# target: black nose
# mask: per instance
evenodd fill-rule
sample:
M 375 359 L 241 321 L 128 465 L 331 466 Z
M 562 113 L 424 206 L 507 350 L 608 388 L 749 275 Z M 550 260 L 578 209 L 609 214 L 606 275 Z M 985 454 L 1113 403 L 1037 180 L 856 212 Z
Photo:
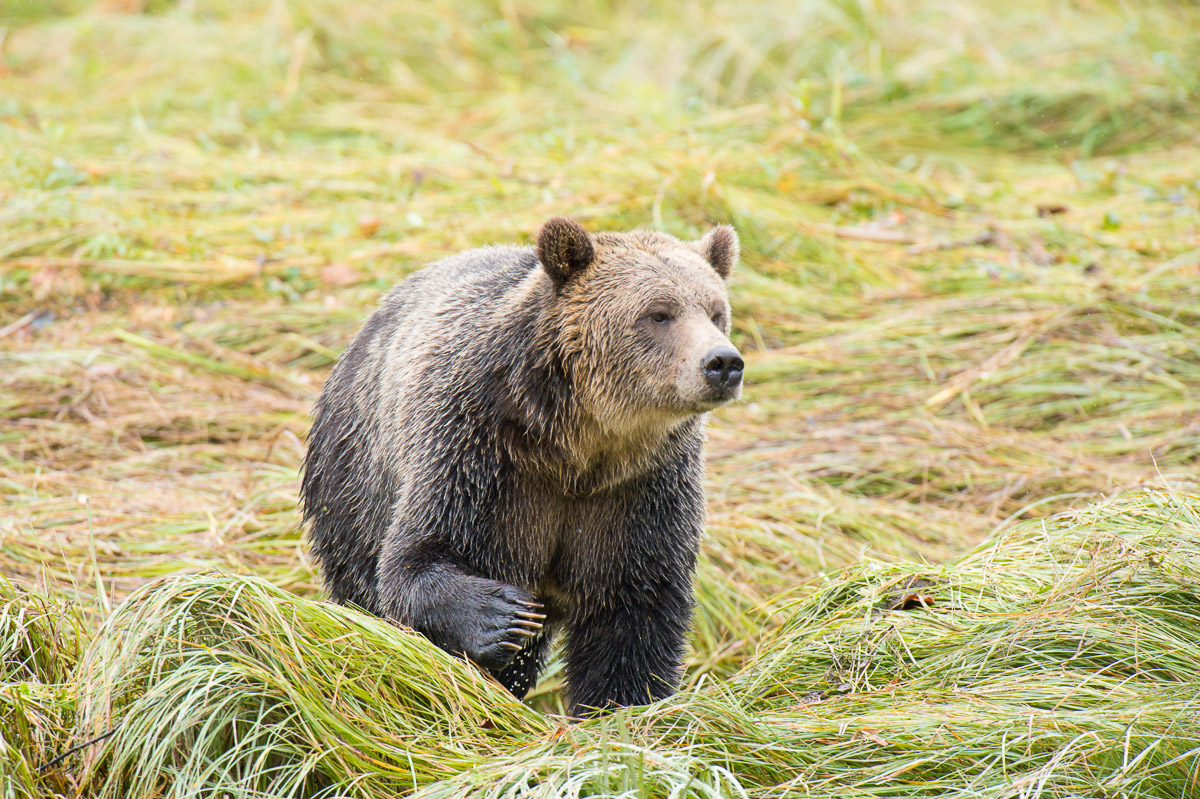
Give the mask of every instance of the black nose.
M 737 350 L 729 346 L 721 346 L 710 351 L 705 357 L 703 364 L 703 368 L 706 379 L 713 387 L 723 389 L 733 388 L 741 382 L 744 366 L 744 362 Z

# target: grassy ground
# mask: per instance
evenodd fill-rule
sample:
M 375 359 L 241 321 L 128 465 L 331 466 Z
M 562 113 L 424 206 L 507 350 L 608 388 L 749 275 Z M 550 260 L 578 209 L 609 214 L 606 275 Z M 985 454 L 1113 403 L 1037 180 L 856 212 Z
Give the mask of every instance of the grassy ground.
M 560 794 L 609 792 L 605 728 L 618 737 L 627 789 L 667 795 L 673 774 L 696 766 L 714 795 L 769 794 L 791 779 L 815 796 L 1012 795 L 954 767 L 924 778 L 927 794 L 895 788 L 903 761 L 885 758 L 868 790 L 783 757 L 771 770 L 749 764 L 776 731 L 792 753 L 828 739 L 878 745 L 837 731 L 848 709 L 761 726 L 777 705 L 727 704 L 739 692 L 817 691 L 819 665 L 746 666 L 758 651 L 797 652 L 800 613 L 777 597 L 840 589 L 866 578 L 831 576 L 865 554 L 889 563 L 948 563 L 995 533 L 1141 485 L 1183 487 L 1154 499 L 1194 514 L 1187 485 L 1200 468 L 1200 12 L 1181 3 L 827 0 L 674 6 L 611 0 L 334 3 L 330 0 L 0 0 L 0 572 L 45 596 L 16 591 L 6 600 L 0 736 L 1 795 L 134 790 L 104 776 L 141 757 L 124 736 L 35 772 L 95 724 L 96 682 L 126 640 L 113 618 L 157 629 L 138 607 L 171 608 L 177 593 L 112 614 L 117 603 L 156 577 L 212 569 L 256 577 L 264 608 L 318 593 L 298 528 L 295 485 L 308 411 L 330 365 L 386 286 L 441 255 L 488 242 L 527 241 L 547 215 L 569 212 L 595 230 L 649 226 L 687 237 L 725 220 L 738 226 L 745 259 L 733 287 L 736 342 L 749 359 L 746 403 L 715 415 L 710 436 L 710 513 L 689 682 L 696 704 L 672 704 L 650 719 L 589 727 L 577 761 L 552 748 L 533 766 L 485 733 L 462 738 L 459 765 L 534 775 Z M 898 716 L 938 740 L 938 699 L 901 680 Z M 1009 711 L 972 704 L 972 724 L 999 719 L 956 758 L 1010 752 L 993 734 L 1013 724 Z M 1135 781 L 1104 795 L 1181 795 L 1173 771 L 1147 772 L 1125 750 Z M 1152 675 L 1165 725 L 1196 712 L 1165 673 Z M 462 788 L 443 761 L 412 769 L 412 780 L 446 796 Z M 495 729 L 536 737 L 552 723 L 507 706 Z M 1067 677 L 1043 661 L 1018 666 L 1021 683 L 1053 692 Z M 1120 726 L 1122 709 L 1095 701 L 1077 734 L 1107 740 L 1090 722 Z M 374 767 L 401 761 L 376 738 L 353 744 Z M 558 674 L 552 670 L 531 702 L 539 710 L 558 709 Z M 982 656 L 922 661 L 939 670 L 993 669 Z M 318 640 L 333 611 L 304 603 L 309 640 Z M 1050 773 L 1023 795 L 1076 796 Z M 410 654 L 417 645 L 371 628 L 374 646 Z M 1116 506 L 1119 525 L 1145 518 L 1137 497 Z M 449 684 L 498 702 L 460 668 Z M 1186 622 L 1175 648 L 1200 647 L 1200 633 Z M 169 590 L 223 590 L 217 577 Z M 368 708 L 376 724 L 414 725 Z M 161 746 L 188 747 L 188 731 Z M 401 787 L 367 781 L 382 796 Z

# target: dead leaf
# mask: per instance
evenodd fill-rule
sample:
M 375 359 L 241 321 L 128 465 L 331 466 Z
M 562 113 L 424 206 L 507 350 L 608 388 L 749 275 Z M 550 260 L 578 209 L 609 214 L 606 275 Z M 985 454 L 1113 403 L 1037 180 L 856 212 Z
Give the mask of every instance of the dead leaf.
M 103 378 L 116 376 L 120 371 L 119 365 L 112 363 L 96 363 L 87 367 L 87 371 L 90 376 L 94 378 Z
M 50 297 L 74 297 L 82 294 L 85 288 L 84 282 L 77 268 L 73 266 L 52 267 L 48 266 L 39 269 L 31 274 L 29 280 L 32 296 L 37 302 Z
M 342 286 L 349 286 L 359 281 L 359 277 L 355 270 L 345 264 L 339 263 L 333 263 L 322 267 L 320 271 L 320 279 L 325 285 Z
M 358 221 L 358 227 L 360 235 L 365 238 L 373 236 L 381 227 L 382 221 L 378 216 L 368 215 L 361 215 Z
M 935 600 L 933 596 L 918 594 L 910 594 L 901 598 L 896 606 L 889 609 L 905 611 L 911 610 L 922 609 L 935 604 Z
M 862 737 L 880 746 L 888 746 L 888 743 L 885 739 L 878 735 L 877 731 L 865 728 L 859 730 L 857 734 Z
M 1030 261 L 1039 266 L 1049 266 L 1057 260 L 1056 256 L 1048 251 L 1042 242 L 1038 239 L 1033 239 L 1030 243 L 1026 253 Z
M 98 7 L 101 12 L 111 13 L 138 14 L 143 13 L 145 9 L 145 0 L 102 0 Z
M 932 589 L 937 587 L 940 583 L 930 579 L 914 577 L 907 580 L 900 586 L 899 590 L 886 595 L 880 605 L 884 610 L 898 610 L 903 611 L 923 609 L 933 606 L 936 602 L 935 597 L 923 589 Z

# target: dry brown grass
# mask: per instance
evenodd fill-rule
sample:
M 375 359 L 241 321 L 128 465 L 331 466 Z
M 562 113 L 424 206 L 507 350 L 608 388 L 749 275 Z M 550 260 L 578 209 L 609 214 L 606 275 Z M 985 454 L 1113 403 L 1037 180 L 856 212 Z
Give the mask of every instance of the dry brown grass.
M 693 237 L 718 220 L 738 226 L 745 256 L 733 288 L 736 340 L 749 358 L 747 402 L 714 416 L 710 438 L 709 520 L 691 677 L 734 672 L 781 618 L 772 600 L 867 554 L 944 563 L 994 531 L 1135 486 L 1168 484 L 1200 475 L 1200 152 L 1195 9 L 1177 4 L 897 2 L 764 3 L 753 16 L 721 3 L 683 15 L 643 3 L 503 3 L 147 1 L 141 13 L 59 15 L 91 4 L 65 1 L 0 9 L 0 198 L 0 574 L 70 597 L 95 624 L 121 599 L 156 577 L 213 568 L 258 577 L 307 597 L 319 591 L 298 527 L 295 487 L 309 409 L 331 364 L 385 288 L 420 266 L 465 246 L 527 240 L 549 214 L 569 212 L 596 230 L 646 225 Z M 552 670 L 535 702 L 556 708 L 557 674 Z

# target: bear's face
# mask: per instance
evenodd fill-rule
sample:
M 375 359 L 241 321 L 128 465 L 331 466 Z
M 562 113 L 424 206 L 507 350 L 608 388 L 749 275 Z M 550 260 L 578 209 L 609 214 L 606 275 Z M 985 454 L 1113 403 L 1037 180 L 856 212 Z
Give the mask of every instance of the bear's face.
M 731 316 L 725 281 L 737 257 L 737 239 L 731 227 L 717 227 L 699 242 L 687 243 L 654 231 L 590 236 L 575 223 L 558 219 L 548 222 L 539 239 L 539 259 L 553 282 L 564 352 L 571 358 L 577 400 L 605 430 L 633 435 L 672 425 L 741 397 L 743 360 L 728 338 Z

